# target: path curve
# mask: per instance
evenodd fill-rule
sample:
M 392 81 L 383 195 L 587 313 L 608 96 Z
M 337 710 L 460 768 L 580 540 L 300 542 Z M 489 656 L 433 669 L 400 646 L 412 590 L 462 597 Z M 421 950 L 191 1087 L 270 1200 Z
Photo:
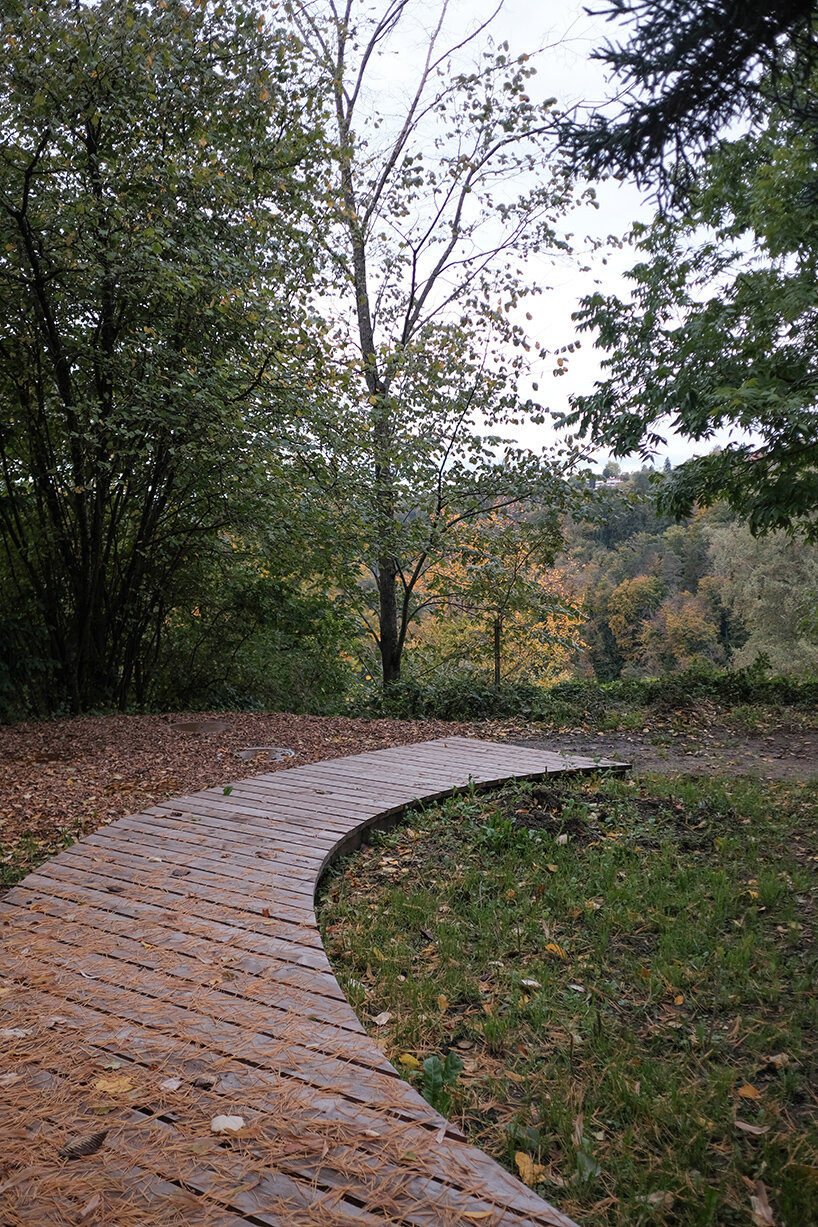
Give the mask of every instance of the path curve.
M 624 765 L 455 737 L 296 767 L 168 801 L 104 827 L 40 867 L 0 900 L 0 1096 L 0 1200 L 3 1226 L 82 1223 L 110 1226 L 237 1225 L 460 1225 L 572 1227 L 569 1220 L 474 1147 L 399 1077 L 364 1030 L 334 979 L 317 930 L 313 895 L 328 862 L 360 843 L 367 829 L 395 817 L 417 800 L 437 799 L 472 783 L 483 788 L 509 779 Z M 213 1132 L 217 1117 L 230 1117 L 235 1130 Z

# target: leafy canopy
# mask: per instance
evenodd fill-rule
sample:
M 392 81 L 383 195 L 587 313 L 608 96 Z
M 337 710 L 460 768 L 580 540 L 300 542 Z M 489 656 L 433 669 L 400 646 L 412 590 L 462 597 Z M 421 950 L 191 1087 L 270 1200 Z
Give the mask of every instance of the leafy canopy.
M 651 225 L 635 227 L 634 237 L 641 260 L 629 272 L 631 298 L 598 294 L 585 298 L 576 317 L 581 329 L 596 329 L 599 346 L 607 350 L 606 376 L 590 395 L 576 397 L 564 420 L 622 456 L 636 451 L 647 458 L 663 443 L 666 427 L 693 441 L 707 444 L 717 429 L 733 429 L 737 436 L 721 449 L 688 461 L 672 472 L 660 491 L 661 504 L 679 517 L 689 514 L 695 502 L 711 504 L 723 496 L 756 533 L 778 528 L 797 528 L 811 538 L 818 536 L 818 408 L 818 230 L 814 202 L 818 149 L 795 110 L 775 106 L 764 128 L 721 146 L 708 156 L 699 182 L 691 189 L 686 210 L 677 216 L 659 215 Z
M 252 472 L 253 410 L 271 353 L 289 344 L 291 293 L 311 273 L 298 202 L 309 197 L 310 93 L 299 75 L 296 50 L 249 6 L 104 0 L 90 7 L 57 0 L 48 6 L 21 4 L 4 8 L 0 68 L 0 519 L 4 590 L 26 617 L 17 621 L 13 658 L 33 654 L 36 629 L 52 704 L 125 703 L 135 687 L 141 698 L 165 628 L 165 614 L 184 585 L 185 569 L 238 514 L 238 494 Z M 10 602 L 0 612 L 6 628 L 14 617 Z

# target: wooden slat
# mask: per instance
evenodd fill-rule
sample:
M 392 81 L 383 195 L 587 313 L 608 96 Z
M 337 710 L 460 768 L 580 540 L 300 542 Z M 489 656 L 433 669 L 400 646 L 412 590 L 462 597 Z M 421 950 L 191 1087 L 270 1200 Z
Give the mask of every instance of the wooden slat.
M 567 770 L 622 769 L 616 765 L 453 737 L 265 774 L 167 802 L 103 828 L 33 872 L 0 902 L 2 944 L 0 1022 L 8 1041 L 0 1063 L 8 1108 L 0 1188 L 10 1223 L 74 1224 L 93 1193 L 107 1221 L 131 1224 L 358 1224 L 394 1223 L 425 1227 L 478 1221 L 490 1227 L 571 1227 L 570 1221 L 471 1146 L 403 1081 L 366 1034 L 333 977 L 316 926 L 312 900 L 323 866 L 359 841 L 367 829 L 414 804 L 461 788 Z M 57 1156 L 60 1140 L 103 1123 L 111 1127 L 100 1157 L 65 1163 Z M 100 1104 L 99 1074 L 108 1066 L 127 1073 L 131 1095 Z M 239 1142 L 222 1141 L 209 1133 L 212 1116 L 239 1112 L 248 1122 Z M 180 1079 L 178 1092 L 160 1087 L 169 1074 Z

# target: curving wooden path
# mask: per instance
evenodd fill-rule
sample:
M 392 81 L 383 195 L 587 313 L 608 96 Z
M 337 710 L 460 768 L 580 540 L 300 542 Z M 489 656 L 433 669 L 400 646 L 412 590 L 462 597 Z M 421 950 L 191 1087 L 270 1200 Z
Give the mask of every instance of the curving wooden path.
M 282 770 L 173 800 L 115 822 L 47 862 L 0 900 L 0 1222 L 5 1227 L 86 1223 L 107 1227 L 190 1225 L 460 1225 L 570 1227 L 570 1221 L 473 1147 L 400 1077 L 365 1033 L 334 979 L 319 937 L 312 901 L 321 872 L 330 860 L 359 843 L 365 830 L 421 799 L 438 798 L 470 783 L 485 786 L 516 777 L 623 765 L 453 738 Z M 239 1132 L 214 1133 L 211 1124 L 220 1115 L 243 1118 Z

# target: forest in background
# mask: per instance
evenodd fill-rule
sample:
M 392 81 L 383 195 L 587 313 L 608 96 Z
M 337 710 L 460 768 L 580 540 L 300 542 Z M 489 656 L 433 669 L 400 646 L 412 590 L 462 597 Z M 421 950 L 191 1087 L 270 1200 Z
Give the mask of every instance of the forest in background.
M 387 0 L 380 10 L 290 3 L 267 16 L 248 4 L 61 0 L 45 9 L 19 3 L 3 14 L 0 106 L 0 716 L 6 720 L 87 711 L 225 707 L 475 713 L 570 680 L 616 681 L 721 669 L 810 676 L 818 646 L 815 563 L 818 450 L 814 432 L 816 239 L 811 198 L 817 163 L 809 6 L 747 6 L 738 43 L 719 3 L 646 14 L 617 3 L 610 13 L 632 26 L 630 40 L 599 52 L 633 87 L 621 123 L 592 114 L 583 128 L 535 90 L 536 65 L 478 24 L 459 30 L 444 0 L 432 22 L 418 25 L 408 0 Z M 574 318 L 605 352 L 603 379 L 561 419 L 578 436 L 543 452 L 515 442 L 549 421 L 547 405 L 520 394 L 543 368 L 563 371 L 580 341 L 548 348 L 530 335 L 536 298 L 547 292 L 528 269 L 576 258 L 569 229 L 575 208 L 595 201 L 594 179 L 621 172 L 655 188 L 656 217 L 623 240 L 637 253 L 628 296 L 591 294 Z M 667 418 L 700 455 L 662 474 L 589 471 L 590 448 L 649 458 Z M 379 58 L 410 35 L 424 44 L 399 113 L 377 111 Z M 650 58 L 669 37 L 687 48 L 677 77 Z M 738 139 L 711 139 L 741 113 L 749 127 Z M 714 450 L 713 431 L 733 426 L 734 441 Z

